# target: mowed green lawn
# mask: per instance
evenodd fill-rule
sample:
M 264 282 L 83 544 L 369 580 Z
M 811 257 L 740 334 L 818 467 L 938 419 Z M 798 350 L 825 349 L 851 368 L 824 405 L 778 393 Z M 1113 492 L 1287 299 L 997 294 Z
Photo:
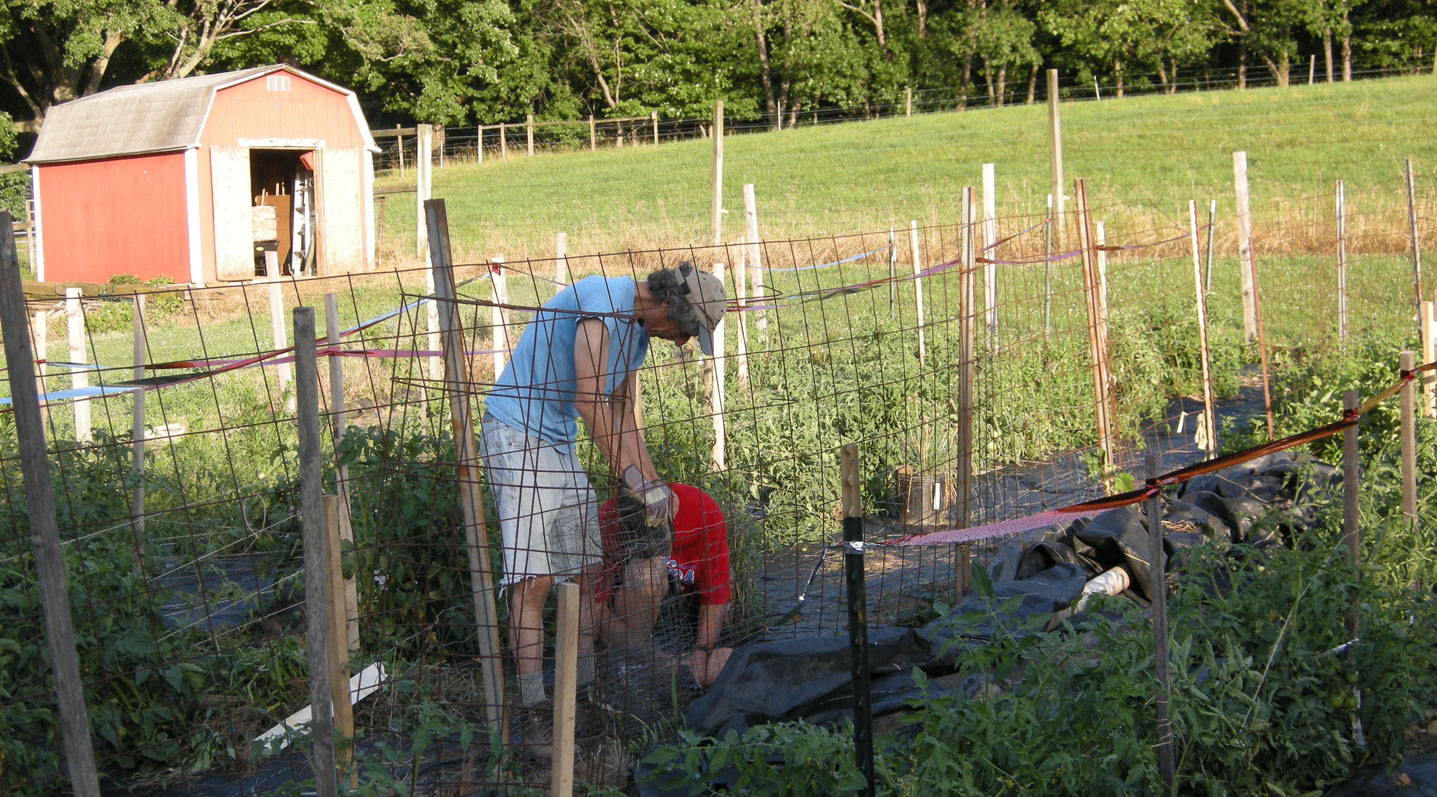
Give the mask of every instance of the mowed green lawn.
M 1431 200 L 1437 172 L 1437 139 L 1429 130 L 1437 104 L 1437 77 L 1419 76 L 1343 84 L 1256 89 L 1066 103 L 1061 108 L 1067 192 L 1076 176 L 1086 178 L 1091 203 L 1098 213 L 1185 220 L 1185 201 L 1217 199 L 1220 220 L 1229 220 L 1233 205 L 1233 151 L 1247 151 L 1257 238 L 1266 212 L 1276 223 L 1332 214 L 1333 181 L 1345 179 L 1353 212 L 1378 215 L 1401 227 L 1403 157 L 1412 156 L 1418 167 L 1419 190 Z M 998 215 L 1042 213 L 1050 190 L 1047 108 L 1034 104 L 730 136 L 725 140 L 723 237 L 732 241 L 743 233 L 742 185 L 755 184 L 763 238 L 818 236 L 957 220 L 962 185 L 981 185 L 981 164 L 995 163 Z M 446 199 L 456 253 L 461 259 L 502 253 L 511 259 L 552 256 L 557 232 L 568 233 L 570 253 L 706 244 L 710 237 L 712 141 L 694 140 L 660 145 L 453 163 L 434 173 L 434 196 Z M 413 193 L 388 197 L 381 238 L 385 257 L 413 259 Z M 380 178 L 382 188 L 412 184 L 413 171 Z

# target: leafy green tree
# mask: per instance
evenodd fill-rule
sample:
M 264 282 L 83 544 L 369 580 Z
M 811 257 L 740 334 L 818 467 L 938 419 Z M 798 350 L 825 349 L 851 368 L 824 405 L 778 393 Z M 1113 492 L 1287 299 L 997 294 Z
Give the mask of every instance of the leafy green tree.
M 1064 46 L 1074 48 L 1096 71 L 1110 69 L 1119 97 L 1123 96 L 1130 74 L 1139 70 L 1156 69 L 1164 86 L 1174 87 L 1177 65 L 1190 62 L 1206 52 L 1217 26 L 1204 5 L 1183 0 L 1098 0 L 1094 2 L 1064 0 L 1042 12 L 1042 22 Z

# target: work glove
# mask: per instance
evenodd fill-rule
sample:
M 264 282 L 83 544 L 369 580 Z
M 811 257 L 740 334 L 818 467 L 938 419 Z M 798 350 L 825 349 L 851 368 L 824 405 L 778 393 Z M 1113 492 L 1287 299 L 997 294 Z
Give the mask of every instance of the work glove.
M 630 464 L 621 474 L 621 481 L 625 490 L 645 508 L 645 524 L 651 528 L 666 528 L 671 524 L 678 508 L 678 498 L 667 484 L 659 480 L 645 481 L 636 466 Z

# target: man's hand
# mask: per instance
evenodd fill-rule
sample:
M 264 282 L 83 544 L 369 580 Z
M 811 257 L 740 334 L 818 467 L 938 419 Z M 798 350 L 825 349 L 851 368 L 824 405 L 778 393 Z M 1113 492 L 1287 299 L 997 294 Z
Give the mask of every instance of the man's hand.
M 621 478 L 624 489 L 645 507 L 645 524 L 651 528 L 666 527 L 671 523 L 678 510 L 678 498 L 667 484 L 659 480 L 645 481 L 636 466 L 630 464 L 624 471 Z

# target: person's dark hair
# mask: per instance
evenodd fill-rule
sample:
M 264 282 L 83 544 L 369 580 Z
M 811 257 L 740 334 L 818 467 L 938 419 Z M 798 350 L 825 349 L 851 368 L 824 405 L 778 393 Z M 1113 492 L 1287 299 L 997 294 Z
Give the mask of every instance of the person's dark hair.
M 615 498 L 615 518 L 618 529 L 619 547 L 625 562 L 635 557 L 669 556 L 673 534 L 672 522 L 653 529 L 646 524 L 646 508 L 640 501 L 630 495 L 622 494 Z
M 668 319 L 676 324 L 685 335 L 692 337 L 699 335 L 700 322 L 696 312 L 689 302 L 683 275 L 694 268 L 688 261 L 679 263 L 675 269 L 662 269 L 651 273 L 647 280 L 647 287 L 650 295 L 656 302 L 665 303 L 669 298 L 675 301 L 666 303 Z

